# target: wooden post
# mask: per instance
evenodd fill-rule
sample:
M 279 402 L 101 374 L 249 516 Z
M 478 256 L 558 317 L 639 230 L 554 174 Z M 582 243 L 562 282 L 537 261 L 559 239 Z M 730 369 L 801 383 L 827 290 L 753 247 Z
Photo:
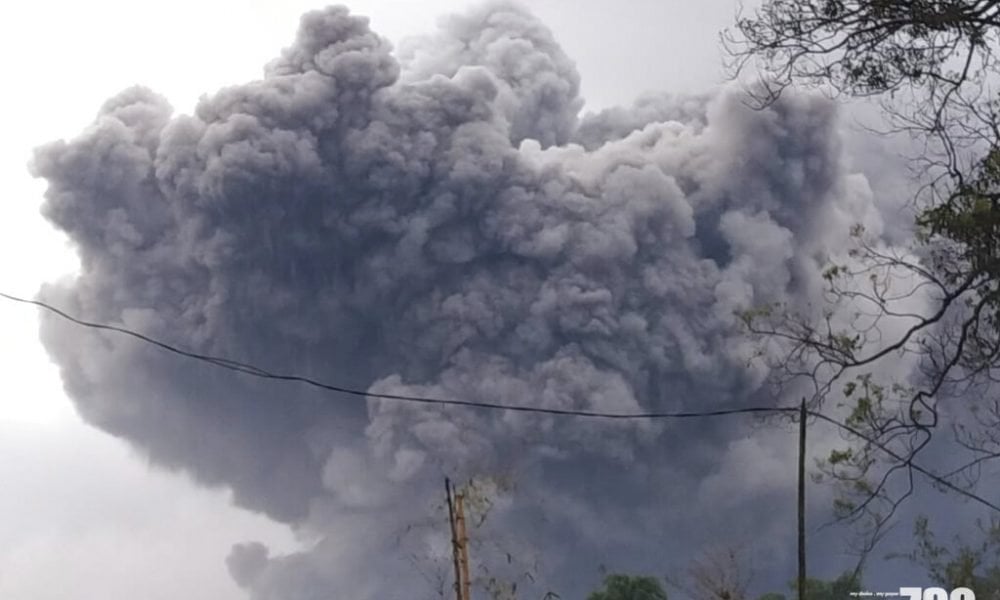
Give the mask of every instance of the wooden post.
M 799 431 L 798 484 L 797 516 L 798 520 L 798 600 L 805 600 L 806 590 L 806 545 L 805 522 L 805 465 L 806 443 L 806 422 L 807 414 L 805 397 L 801 401 L 799 415 L 800 424 Z
M 468 545 L 468 540 L 464 507 L 464 494 L 456 494 L 456 521 L 457 537 L 459 546 L 459 563 L 461 568 L 462 582 L 462 592 L 463 600 L 471 600 L 471 580 L 469 570 Z
M 462 574 L 460 554 L 460 548 L 459 537 L 457 527 L 455 505 L 453 501 L 453 494 L 450 479 L 446 478 L 445 482 L 446 488 L 446 494 L 452 541 L 452 550 L 455 574 L 455 588 L 457 600 L 463 600 Z

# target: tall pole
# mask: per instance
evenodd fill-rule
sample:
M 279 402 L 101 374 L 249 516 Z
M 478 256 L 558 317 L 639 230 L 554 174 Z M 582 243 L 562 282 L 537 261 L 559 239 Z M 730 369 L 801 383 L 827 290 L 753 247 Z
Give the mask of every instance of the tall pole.
M 455 588 L 457 600 L 463 600 L 462 575 L 462 570 L 460 564 L 460 546 L 457 528 L 455 508 L 453 501 L 453 494 L 450 479 L 446 478 L 445 481 L 447 502 L 452 540 L 452 550 L 455 574 Z
M 464 600 L 471 600 L 471 580 L 469 572 L 468 541 L 464 508 L 464 494 L 457 494 L 455 499 L 456 501 L 456 524 L 459 553 L 459 564 L 461 568 L 462 582 L 462 596 Z
M 806 443 L 806 420 L 807 414 L 805 397 L 801 401 L 799 415 L 798 491 L 797 515 L 798 521 L 798 600 L 805 600 L 806 570 L 806 545 L 805 522 L 805 465 Z

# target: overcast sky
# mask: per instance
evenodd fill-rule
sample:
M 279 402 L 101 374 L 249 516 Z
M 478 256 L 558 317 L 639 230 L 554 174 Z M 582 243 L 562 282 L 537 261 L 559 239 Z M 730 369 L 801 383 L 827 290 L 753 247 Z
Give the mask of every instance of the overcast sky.
M 186 474 L 155 468 L 121 441 L 82 422 L 62 390 L 59 373 L 40 344 L 34 310 L 6 302 L 0 306 L 4 334 L 0 342 L 7 383 L 0 401 L 0 477 L 5 491 L 0 500 L 0 597 L 16 600 L 128 598 L 218 600 L 245 598 L 224 566 L 233 543 L 254 540 L 266 544 L 273 556 L 297 550 L 312 541 L 296 539 L 288 527 L 258 513 L 234 507 L 224 487 L 208 488 L 192 483 Z M 0 101 L 6 121 L 0 141 L 0 183 L 5 201 L 0 206 L 0 291 L 32 297 L 43 283 L 73 275 L 78 261 L 66 240 L 39 216 L 45 182 L 29 177 L 26 165 L 34 148 L 50 140 L 74 137 L 89 124 L 106 98 L 137 83 L 163 94 L 178 112 L 191 112 L 201 95 L 261 77 L 262 67 L 293 41 L 301 12 L 322 6 L 306 2 L 234 1 L 154 3 L 101 1 L 18 3 L 4 10 L 0 48 L 6 58 L 8 89 Z M 723 81 L 717 33 L 731 22 L 738 5 L 730 0 L 630 0 L 626 3 L 601 0 L 534 0 L 524 3 L 549 28 L 580 74 L 584 112 L 628 104 L 645 92 L 706 93 Z M 397 44 L 404 37 L 432 32 L 440 16 L 478 3 L 434 0 L 359 1 L 348 3 L 352 13 L 370 16 L 372 29 Z M 747 456 L 753 456 L 763 475 L 757 486 L 767 488 L 768 459 L 779 472 L 784 455 L 765 442 L 742 441 Z M 706 482 L 699 493 L 740 496 L 738 461 Z M 324 470 L 324 480 L 350 477 L 359 466 L 355 466 Z M 751 219 L 731 226 L 745 231 L 768 226 Z M 749 234 L 739 242 L 751 252 L 761 252 Z M 580 515 L 593 508 L 580 505 Z

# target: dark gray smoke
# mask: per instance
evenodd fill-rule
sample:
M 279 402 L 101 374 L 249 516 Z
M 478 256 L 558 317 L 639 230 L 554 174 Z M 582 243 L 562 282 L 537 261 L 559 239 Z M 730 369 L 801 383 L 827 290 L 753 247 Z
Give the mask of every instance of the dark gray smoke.
M 445 23 L 437 36 L 416 42 L 397 55 L 362 19 L 339 7 L 306 14 L 294 43 L 267 67 L 265 78 L 203 98 L 192 115 L 175 114 L 163 98 L 146 89 L 129 89 L 105 103 L 94 123 L 78 137 L 39 148 L 32 169 L 49 183 L 44 213 L 77 247 L 83 265 L 79 278 L 47 287 L 42 297 L 84 318 L 127 326 L 189 349 L 375 391 L 563 408 L 622 412 L 708 408 L 775 401 L 761 387 L 766 372 L 746 364 L 751 348 L 734 323 L 733 311 L 772 300 L 806 301 L 819 290 L 819 267 L 859 220 L 877 233 L 880 225 L 869 193 L 844 170 L 835 106 L 818 96 L 790 96 L 762 113 L 746 109 L 735 90 L 693 98 L 653 97 L 580 119 L 579 75 L 546 28 L 518 7 L 494 3 Z M 705 540 L 749 535 L 784 561 L 790 523 L 768 506 L 788 501 L 794 446 L 782 432 L 752 437 L 746 420 L 617 424 L 351 399 L 243 377 L 172 357 L 135 342 L 45 319 L 42 334 L 84 419 L 137 447 L 155 464 L 185 471 L 204 484 L 230 488 L 237 503 L 294 526 L 311 544 L 303 553 L 279 557 L 255 543 L 236 545 L 227 564 L 236 582 L 257 599 L 422 598 L 434 594 L 406 555 L 430 556 L 447 544 L 443 525 L 397 542 L 408 526 L 434 517 L 444 473 L 459 479 L 482 473 L 511 472 L 519 491 L 491 517 L 511 534 L 508 543 L 540 552 L 538 586 L 573 598 L 599 580 L 599 564 L 661 572 L 690 558 Z

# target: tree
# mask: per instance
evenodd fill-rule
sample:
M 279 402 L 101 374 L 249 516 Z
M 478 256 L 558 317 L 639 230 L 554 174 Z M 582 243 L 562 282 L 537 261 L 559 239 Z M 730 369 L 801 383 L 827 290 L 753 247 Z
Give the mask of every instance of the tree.
M 913 200 L 916 218 L 912 243 L 904 248 L 889 249 L 858 226 L 852 233 L 857 244 L 845 257 L 833 257 L 826 274 L 828 296 L 825 306 L 795 309 L 785 306 L 750 307 L 742 316 L 750 332 L 784 347 L 779 359 L 773 362 L 782 382 L 803 377 L 812 383 L 811 409 L 818 410 L 832 397 L 839 401 L 851 444 L 832 452 L 822 464 L 819 477 L 834 480 L 842 490 L 835 506 L 838 517 L 862 526 L 858 549 L 863 559 L 885 531 L 900 503 L 912 493 L 918 456 L 928 448 L 935 432 L 950 428 L 955 446 L 970 453 L 941 477 L 951 487 L 972 488 L 984 462 L 1000 457 L 1000 402 L 990 392 L 1000 373 L 1000 98 L 991 91 L 991 74 L 997 70 L 997 44 L 1000 39 L 1000 0 L 766 0 L 751 15 L 738 17 L 735 29 L 724 34 L 735 76 L 755 69 L 761 81 L 750 91 L 760 107 L 773 102 L 792 84 L 820 87 L 842 98 L 874 97 L 880 101 L 888 131 L 905 131 L 923 143 L 915 164 L 925 175 L 924 185 Z M 888 364 L 902 357 L 915 365 L 916 376 L 896 380 L 886 374 Z M 942 401 L 961 399 L 944 412 Z
M 723 38 L 732 59 L 731 67 L 735 75 L 753 67 L 759 72 L 761 85 L 755 98 L 764 103 L 775 100 L 790 84 L 820 85 L 838 94 L 866 97 L 899 97 L 907 107 L 899 113 L 900 105 L 889 105 L 895 115 L 916 117 L 900 121 L 925 132 L 964 116 L 991 117 L 994 98 L 975 95 L 985 90 L 988 73 L 997 66 L 995 47 L 1000 20 L 1000 2 L 993 0 L 767 0 L 750 16 L 738 16 L 735 30 L 725 32 Z M 991 118 L 985 119 L 989 125 L 997 122 Z M 977 114 L 975 108 L 988 110 Z
M 806 580 L 804 597 L 810 600 L 843 600 L 851 597 L 851 593 L 861 592 L 860 578 L 856 573 L 849 571 L 832 580 L 823 580 L 812 578 Z M 794 581 L 789 584 L 793 591 L 797 591 L 797 585 Z
M 813 578 L 806 578 L 805 597 L 811 600 L 844 600 L 851 597 L 851 593 L 861 592 L 861 583 L 860 576 L 852 571 L 848 571 L 833 580 L 824 580 Z M 759 596 L 757 600 L 786 600 L 786 595 L 776 592 L 769 592 Z M 788 584 L 793 592 L 797 592 L 797 582 L 793 580 Z
M 747 592 L 754 575 L 748 548 L 741 544 L 731 544 L 707 549 L 698 557 L 692 560 L 681 577 L 668 576 L 666 580 L 669 585 L 679 590 L 693 600 L 746 600 Z
M 619 574 L 612 574 L 605 577 L 602 588 L 590 594 L 587 600 L 667 600 L 667 595 L 659 581 L 654 577 Z
M 947 590 L 963 587 L 973 590 L 977 598 L 984 600 L 1000 600 L 1000 521 L 993 519 L 988 524 L 978 523 L 983 539 L 978 545 L 965 544 L 959 536 L 954 539 L 954 546 L 950 547 L 937 542 L 926 517 L 921 517 L 916 520 L 914 531 L 917 542 L 916 548 L 909 553 L 890 555 L 890 557 L 904 558 L 925 568 L 931 581 Z
M 492 600 L 515 600 L 520 597 L 533 597 L 552 600 L 560 597 L 550 590 L 542 590 L 538 578 L 541 569 L 539 553 L 532 545 L 507 534 L 507 528 L 493 516 L 498 505 L 512 501 L 516 488 L 514 477 L 508 472 L 481 474 L 456 487 L 455 493 L 463 496 L 470 554 L 471 587 Z M 428 546 L 428 537 L 437 536 L 450 541 L 450 533 L 447 529 L 448 510 L 446 501 L 442 500 L 435 503 L 427 518 L 408 525 L 397 535 L 397 544 L 404 546 L 416 545 L 407 553 L 411 564 L 426 580 L 436 596 L 440 598 L 453 597 L 454 583 L 452 548 L 451 543 Z

